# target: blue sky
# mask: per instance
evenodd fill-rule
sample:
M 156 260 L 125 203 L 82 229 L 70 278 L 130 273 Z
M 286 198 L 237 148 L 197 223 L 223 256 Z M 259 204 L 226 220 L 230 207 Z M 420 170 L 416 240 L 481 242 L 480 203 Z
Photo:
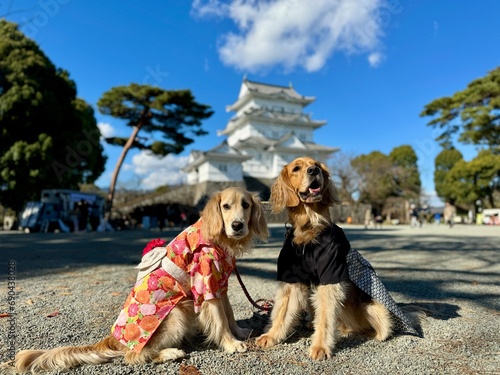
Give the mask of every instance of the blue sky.
M 208 150 L 225 140 L 217 135 L 232 115 L 224 109 L 236 100 L 243 77 L 257 81 L 281 85 L 292 84 L 299 93 L 317 98 L 306 110 L 315 120 L 325 120 L 329 123 L 315 133 L 315 141 L 353 155 L 365 154 L 375 150 L 388 153 L 395 147 L 409 143 L 417 152 L 423 187 L 428 193 L 433 193 L 433 165 L 440 148 L 434 140 L 436 132 L 425 124 L 431 119 L 418 117 L 425 105 L 435 99 L 464 89 L 469 82 L 486 74 L 500 63 L 498 16 L 500 12 L 500 2 L 493 0 L 477 2 L 449 0 L 392 0 L 388 1 L 366 0 L 276 0 L 272 1 L 240 0 L 91 1 L 75 0 L 0 0 L 0 15 L 10 12 L 7 18 L 20 23 L 22 30 L 37 42 L 55 65 L 68 70 L 78 89 L 78 95 L 94 106 L 103 93 L 113 87 L 134 82 L 152 84 L 167 89 L 191 89 L 197 101 L 211 106 L 216 113 L 202 125 L 210 134 L 199 138 L 179 156 L 168 156 L 164 161 L 136 152 L 129 153 L 119 178 L 119 186 L 149 189 L 159 185 L 179 183 L 179 170 L 191 149 Z M 100 114 L 95 112 L 103 133 L 128 137 L 130 129 L 121 122 Z M 120 149 L 105 145 L 108 161 L 105 172 L 97 181 L 97 186 L 108 186 Z M 472 147 L 459 147 L 467 160 L 476 153 Z

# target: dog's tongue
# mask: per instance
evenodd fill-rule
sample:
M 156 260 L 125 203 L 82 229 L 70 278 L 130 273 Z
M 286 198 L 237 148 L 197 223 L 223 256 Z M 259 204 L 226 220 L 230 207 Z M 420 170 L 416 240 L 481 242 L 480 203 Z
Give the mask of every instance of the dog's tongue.
M 322 189 L 318 188 L 309 188 L 309 192 L 312 194 L 316 194 L 321 192 L 319 191 Z

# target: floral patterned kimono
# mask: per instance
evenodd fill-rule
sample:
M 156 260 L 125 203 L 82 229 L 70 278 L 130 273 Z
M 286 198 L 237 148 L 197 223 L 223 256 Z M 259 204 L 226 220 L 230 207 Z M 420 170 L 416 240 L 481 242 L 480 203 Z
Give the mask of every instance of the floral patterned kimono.
M 180 300 L 187 297 L 193 300 L 195 312 L 198 312 L 203 302 L 214 298 L 220 298 L 227 290 L 229 277 L 235 266 L 235 257 L 229 257 L 223 250 L 204 240 L 201 235 L 202 218 L 199 221 L 187 228 L 166 246 L 164 241 L 158 239 L 150 242 L 144 250 L 141 263 L 136 267 L 140 269 L 137 281 L 124 304 L 121 312 L 111 330 L 113 336 L 133 351 L 138 352 L 142 349 L 166 316 L 170 313 Z

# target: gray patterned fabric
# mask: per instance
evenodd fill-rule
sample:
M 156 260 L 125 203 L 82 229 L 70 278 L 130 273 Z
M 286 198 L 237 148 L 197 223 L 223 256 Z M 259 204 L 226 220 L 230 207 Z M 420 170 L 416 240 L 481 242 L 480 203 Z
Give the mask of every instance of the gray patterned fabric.
M 409 319 L 398 306 L 396 303 L 387 291 L 371 265 L 359 252 L 351 248 L 347 256 L 349 279 L 358 287 L 374 299 L 382 304 L 396 317 L 394 330 L 407 332 L 412 334 L 419 335 L 417 331 L 413 328 Z

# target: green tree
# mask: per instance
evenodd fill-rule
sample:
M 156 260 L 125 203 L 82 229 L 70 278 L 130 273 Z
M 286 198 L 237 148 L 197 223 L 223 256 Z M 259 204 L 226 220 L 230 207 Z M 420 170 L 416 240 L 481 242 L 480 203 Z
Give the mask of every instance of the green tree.
M 41 50 L 34 41 L 25 37 L 16 25 L 5 20 L 0 20 L 0 174 L 0 200 L 5 206 L 18 210 L 29 200 L 38 199 L 41 188 L 78 188 L 80 183 L 92 183 L 103 172 L 106 159 L 99 141 L 100 134 L 92 108 L 76 96 L 76 86 L 66 71 L 56 68 Z
M 376 151 L 352 159 L 351 164 L 357 175 L 356 181 L 358 181 L 361 202 L 372 204 L 377 210 L 381 211 L 389 197 L 395 197 L 418 200 L 420 196 L 421 184 L 417 164 L 417 155 L 411 146 L 403 145 L 393 149 L 389 155 Z
M 201 128 L 201 121 L 210 117 L 213 113 L 209 106 L 197 103 L 190 90 L 167 90 L 147 85 L 131 84 L 127 86 L 121 86 L 115 87 L 104 93 L 97 103 L 100 112 L 126 121 L 126 125 L 132 128 L 131 135 L 127 138 L 112 137 L 105 139 L 109 144 L 122 146 L 122 151 L 114 170 L 107 198 L 107 213 L 111 211 L 115 190 L 116 183 L 120 169 L 129 150 L 135 148 L 142 150 L 148 150 L 153 154 L 160 157 L 165 156 L 171 153 L 177 154 L 183 151 L 185 146 L 193 142 L 192 136 L 200 136 L 208 133 Z M 140 131 L 151 134 L 149 138 L 140 138 L 138 135 Z
M 486 206 L 495 207 L 494 194 L 500 187 L 500 155 L 495 154 L 489 150 L 482 150 L 476 157 L 469 162 L 467 162 L 462 159 L 458 160 L 444 178 L 444 184 L 449 194 L 449 198 L 453 200 L 458 204 L 470 207 L 475 205 L 475 201 L 486 199 Z
M 372 203 L 376 209 L 381 210 L 387 198 L 394 193 L 393 185 L 392 162 L 388 156 L 378 151 L 374 151 L 368 154 L 359 156 L 353 159 L 351 164 L 359 176 L 360 188 L 360 202 Z
M 410 199 L 418 199 L 421 192 L 421 182 L 417 164 L 418 158 L 413 148 L 407 144 L 393 149 L 389 155 L 389 157 L 392 162 L 393 171 L 394 191 L 395 195 Z
M 454 185 L 447 182 L 446 177 L 453 168 L 458 162 L 463 161 L 463 156 L 456 148 L 449 148 L 441 151 L 437 156 L 435 160 L 434 181 L 435 189 L 438 196 L 444 201 L 450 201 L 453 203 L 455 198 Z
M 427 125 L 443 129 L 436 139 L 446 148 L 450 148 L 453 144 L 454 136 L 458 134 L 458 142 L 469 144 L 484 146 L 490 149 L 496 154 L 500 153 L 500 67 L 497 67 L 486 76 L 472 81 L 464 90 L 457 92 L 452 96 L 437 99 L 426 105 L 420 116 L 435 116 Z
M 442 130 L 437 139 L 446 150 L 436 158 L 436 167 L 435 178 L 437 194 L 445 199 L 455 199 L 458 203 L 471 204 L 471 197 L 476 194 L 487 194 L 483 196 L 478 196 L 477 199 L 485 199 L 493 204 L 493 197 L 499 192 L 498 178 L 500 172 L 495 159 L 492 155 L 500 155 L 500 66 L 488 73 L 485 77 L 474 80 L 463 90 L 456 93 L 452 96 L 437 99 L 425 106 L 421 116 L 434 116 L 428 125 Z M 464 161 L 457 151 L 448 151 L 453 149 L 455 139 L 460 143 L 476 145 L 482 149 L 474 160 L 470 162 Z M 482 179 L 486 176 L 490 176 L 491 180 L 487 183 Z M 469 190 L 467 195 L 463 189 L 466 185 Z M 492 154 L 487 157 L 485 152 Z M 488 161 L 493 164 L 487 166 Z

